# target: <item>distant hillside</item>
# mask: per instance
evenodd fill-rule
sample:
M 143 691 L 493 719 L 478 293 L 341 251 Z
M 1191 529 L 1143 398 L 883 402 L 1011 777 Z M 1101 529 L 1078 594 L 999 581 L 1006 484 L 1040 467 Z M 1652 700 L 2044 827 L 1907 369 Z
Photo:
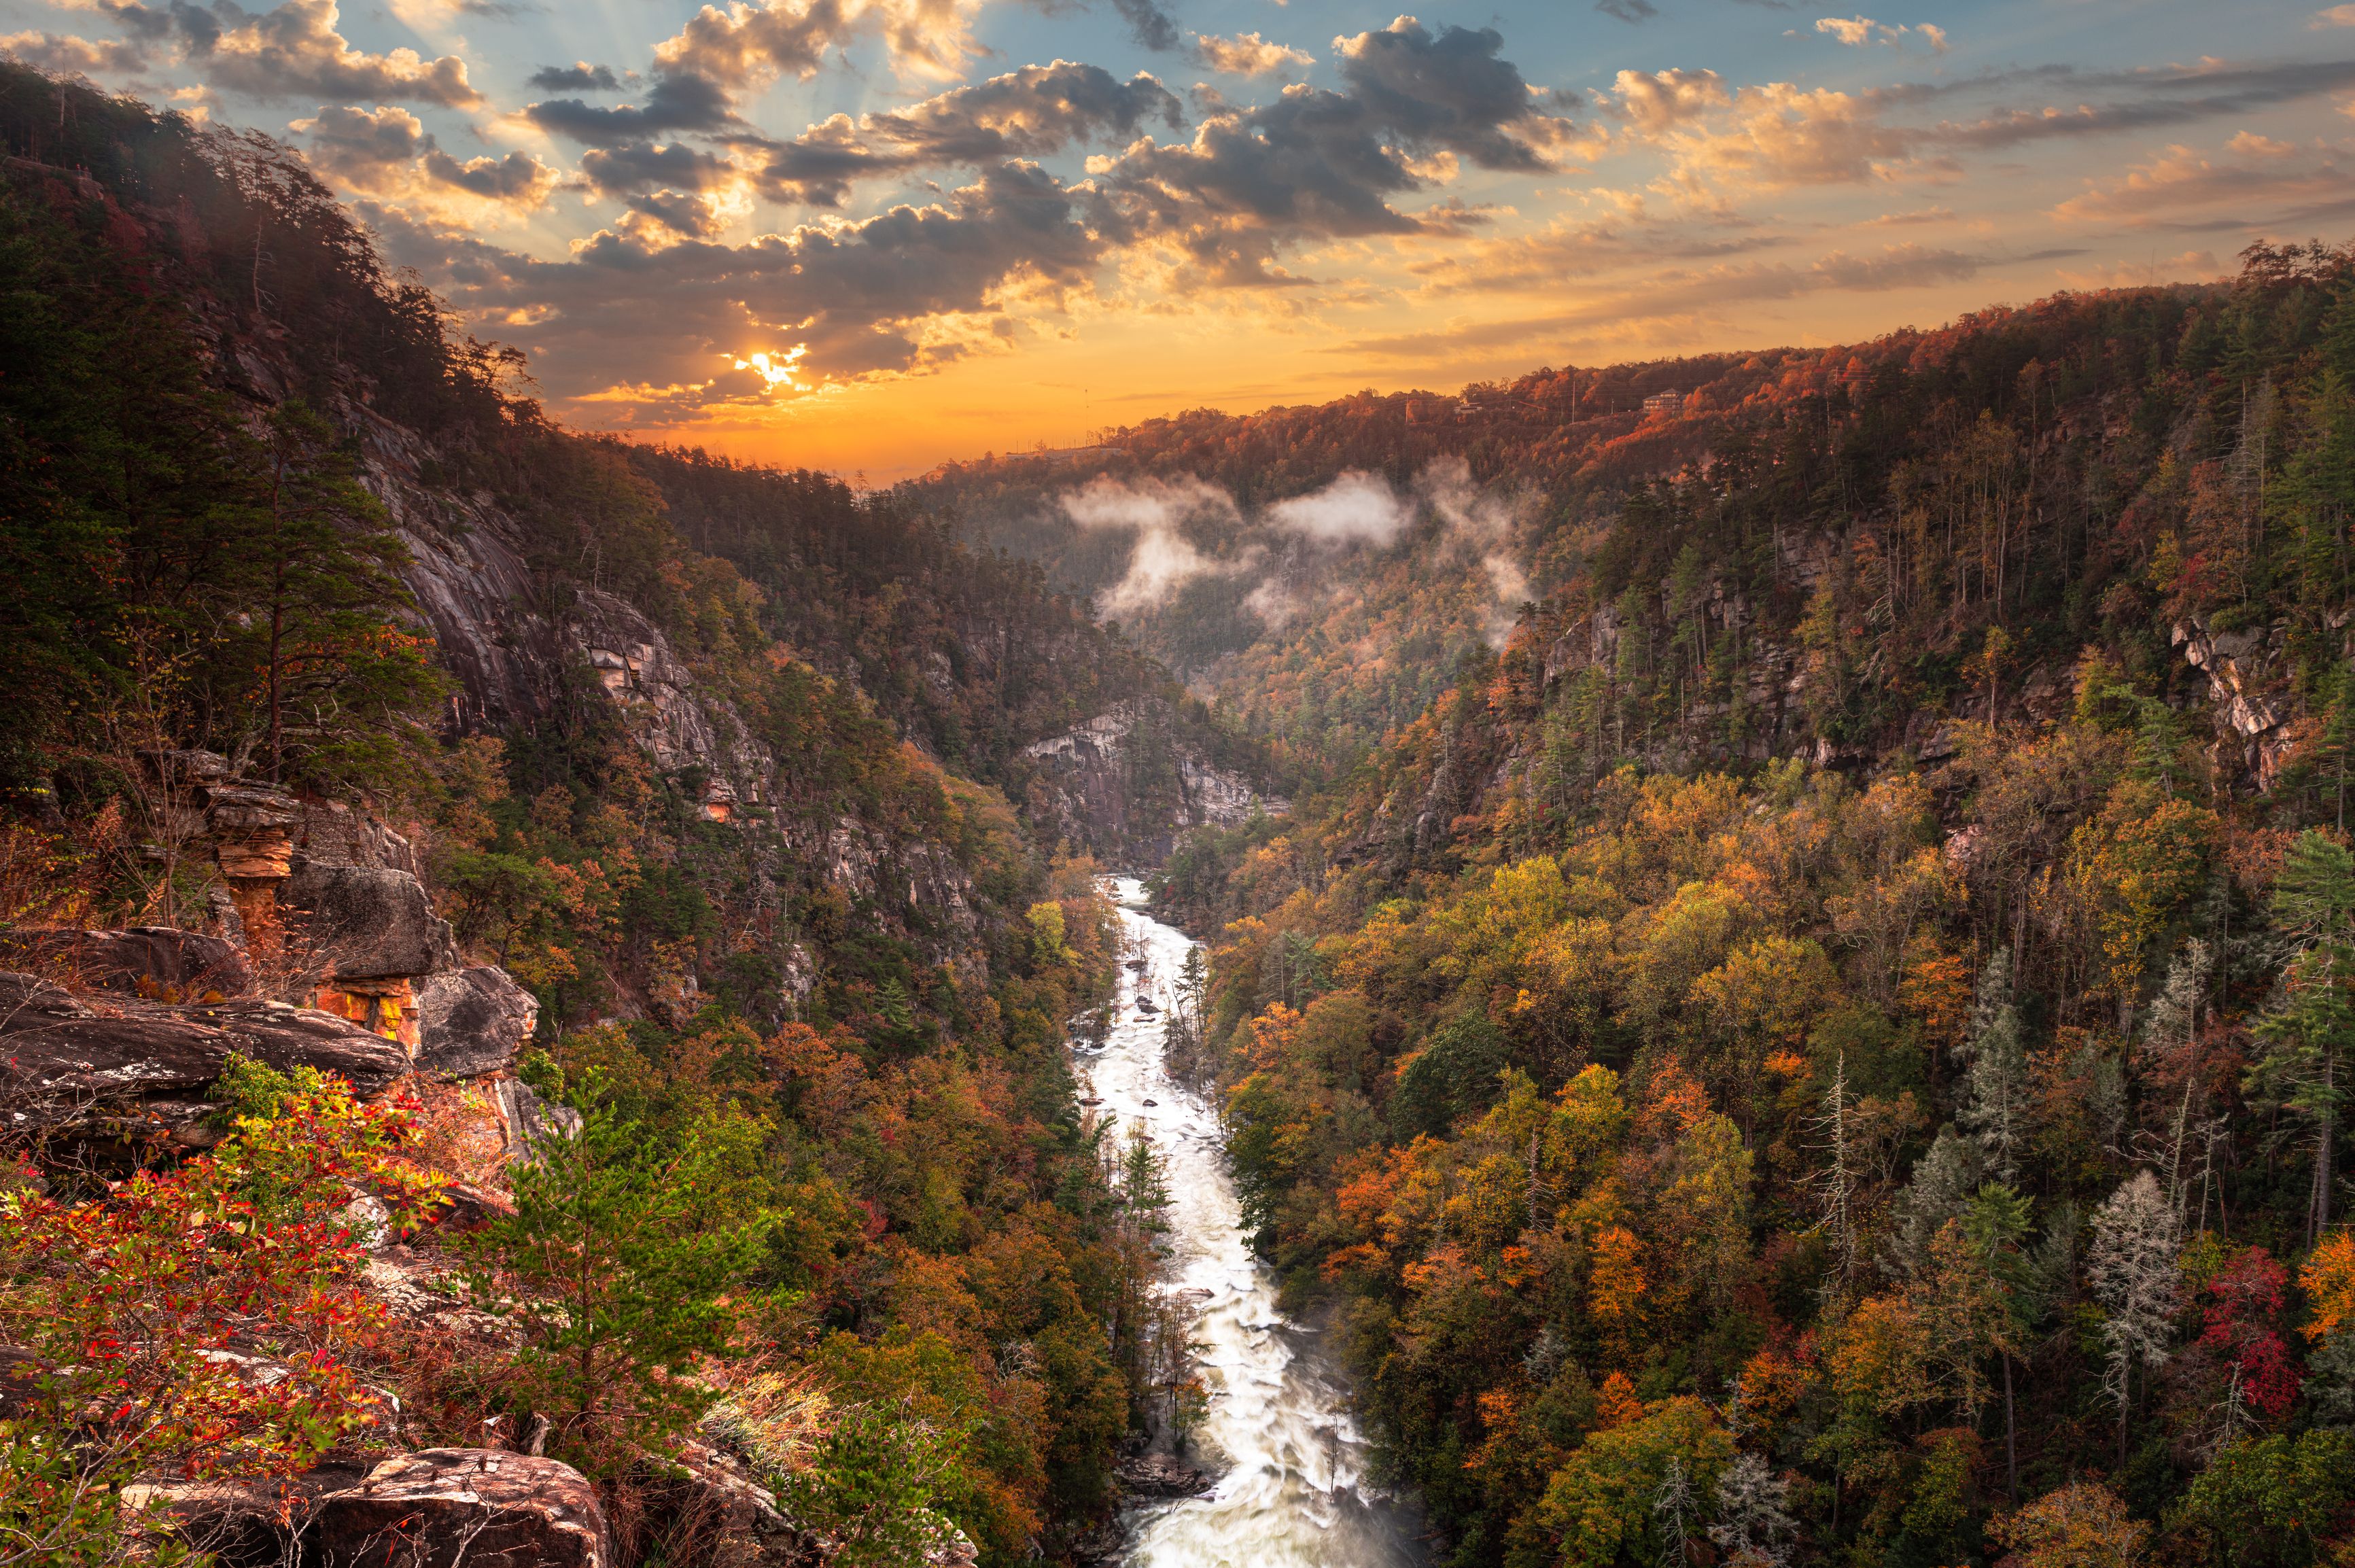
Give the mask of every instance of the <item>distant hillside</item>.
M 1096 485 L 1145 494 L 1199 480 L 1222 500 L 1175 507 L 1167 533 L 1201 557 L 1201 568 L 1117 613 L 1137 638 L 1292 753 L 1342 766 L 1426 704 L 1476 645 L 1497 645 L 1521 599 L 1613 600 L 1635 583 L 1653 622 L 1672 618 L 1668 577 L 1689 544 L 1685 591 L 1755 616 L 1718 660 L 1755 661 L 1748 644 L 1788 635 L 1823 563 L 1860 527 L 1889 579 L 1883 624 L 1905 624 L 1903 657 L 1926 680 L 1946 679 L 1986 623 L 2031 623 L 2028 664 L 2094 632 L 2109 567 L 2094 544 L 2169 452 L 2182 473 L 2277 435 L 2288 405 L 2275 395 L 2243 430 L 2243 393 L 2289 372 L 2338 262 L 2324 252 L 2255 252 L 2242 284 L 2070 294 L 1850 347 L 1714 356 L 1596 369 L 1546 370 L 1451 395 L 1400 394 L 1232 416 L 1203 411 L 1103 432 L 1101 446 L 1077 454 L 950 464 L 902 492 L 955 517 L 971 537 L 1043 561 L 1076 592 L 1116 597 L 1136 564 L 1136 528 L 1112 517 L 1083 527 L 1067 503 Z M 1354 470 L 1395 494 L 1409 515 L 1387 534 L 1324 544 L 1281 519 L 1284 503 L 1323 494 Z M 1475 542 L 1429 499 L 1433 476 L 1460 473 L 1486 501 L 1493 526 Z M 1252 595 L 1271 581 L 1286 589 L 1280 624 L 1257 610 Z M 1508 583 L 1483 561 L 1500 551 L 1521 576 Z

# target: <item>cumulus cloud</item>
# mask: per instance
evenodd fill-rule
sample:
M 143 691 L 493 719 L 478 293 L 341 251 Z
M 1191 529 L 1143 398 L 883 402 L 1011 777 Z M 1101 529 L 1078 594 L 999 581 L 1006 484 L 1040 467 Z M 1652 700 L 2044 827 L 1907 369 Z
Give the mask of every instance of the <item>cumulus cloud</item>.
M 828 207 L 838 206 L 854 180 L 943 165 L 975 166 L 1005 158 L 1042 156 L 1090 139 L 1133 136 L 1155 119 L 1174 128 L 1183 123 L 1179 101 L 1150 74 L 1140 73 L 1124 83 L 1098 67 L 1059 60 L 1045 66 L 1029 66 L 970 87 L 955 89 L 907 109 L 859 116 L 836 115 L 791 142 L 773 145 L 759 176 L 763 191 L 776 199 Z
M 289 128 L 306 138 L 306 153 L 313 165 L 347 188 L 389 196 L 432 195 L 437 187 L 519 210 L 539 208 L 555 188 L 559 176 L 529 153 L 516 151 L 498 158 L 481 156 L 463 161 L 440 148 L 415 114 L 397 106 L 321 106 L 313 116 L 293 122 Z
M 1843 45 L 1859 48 L 1878 44 L 1893 48 L 1902 48 L 1905 36 L 1916 36 L 1930 46 L 1934 53 L 1945 54 L 1949 47 L 1945 30 L 1931 23 L 1914 26 L 1883 24 L 1860 15 L 1850 17 L 1826 17 L 1816 20 L 1814 31 L 1831 37 Z
M 654 52 L 657 68 L 701 76 L 732 88 L 762 85 L 783 75 L 813 76 L 827 51 L 865 34 L 879 37 L 901 77 L 947 81 L 962 75 L 967 60 L 985 51 L 971 31 L 981 0 L 732 0 L 725 11 L 709 4 Z
M 1772 81 L 1726 94 L 1720 112 L 1708 114 L 1707 85 L 1694 81 L 1681 101 L 1656 100 L 1646 107 L 1649 122 L 1630 116 L 1629 123 L 1657 142 L 1675 160 L 1669 181 L 1691 194 L 1737 182 L 1744 187 L 1830 185 L 1890 177 L 1910 167 L 1921 136 L 1911 129 L 1888 123 L 1874 96 Z
M 406 101 L 471 110 L 485 102 L 469 81 L 465 63 L 455 55 L 426 59 L 406 47 L 378 55 L 353 48 L 337 29 L 341 17 L 335 0 L 289 0 L 266 13 L 247 12 L 233 0 L 215 0 L 208 6 L 179 0 L 162 9 L 133 0 L 91 0 L 91 8 L 104 12 L 136 42 L 171 50 L 181 62 L 192 66 L 210 87 L 271 102 L 303 98 Z
M 1231 38 L 1196 34 L 1193 55 L 1196 61 L 1205 69 L 1224 74 L 1252 78 L 1281 73 L 1289 69 L 1305 69 L 1314 64 L 1314 57 L 1303 50 L 1266 40 L 1256 31 L 1236 35 Z
M 314 116 L 292 122 L 290 129 L 308 138 L 310 161 L 323 172 L 346 179 L 371 177 L 388 165 L 405 165 L 421 156 L 432 141 L 416 114 L 398 106 L 380 106 L 371 111 L 356 106 L 321 106 Z
M 1157 52 L 1168 52 L 1178 48 L 1182 36 L 1174 20 L 1155 0 L 1113 0 L 1114 6 L 1128 25 L 1131 37 L 1141 47 Z
M 607 107 L 591 105 L 578 98 L 556 99 L 534 102 L 523 110 L 524 118 L 542 131 L 591 146 L 609 146 L 638 141 L 672 132 L 717 132 L 739 124 L 730 95 L 714 80 L 694 74 L 671 74 L 655 80 L 642 103 Z
M 1203 121 L 1188 144 L 1166 145 L 1142 140 L 1117 157 L 1090 161 L 1096 181 L 1092 219 L 1118 245 L 1170 245 L 1184 260 L 1168 281 L 1173 288 L 1291 285 L 1302 282 L 1275 264 L 1280 249 L 1299 241 L 1438 231 L 1463 224 L 1465 214 L 1413 217 L 1392 207 L 1391 197 L 1423 187 L 1452 166 L 1440 155 L 1455 155 L 1486 168 L 1526 173 L 1550 166 L 1551 150 L 1572 132 L 1568 122 L 1546 113 L 1517 69 L 1498 56 L 1499 35 L 1453 27 L 1434 36 L 1412 17 L 1401 17 L 1385 29 L 1335 40 L 1348 91 L 1295 84 L 1263 105 L 1219 112 Z
M 543 204 L 559 182 L 559 174 L 527 152 L 512 151 L 501 157 L 480 156 L 462 161 L 437 147 L 427 151 L 420 166 L 436 183 L 508 207 L 531 209 Z
M 1640 137 L 1657 137 L 1699 119 L 1709 111 L 1731 104 L 1732 96 L 1721 76 L 1714 70 L 1670 69 L 1649 74 L 1625 69 L 1617 73 L 1613 89 L 1603 96 L 1603 108 Z
M 623 84 L 609 67 L 581 61 L 568 67 L 543 67 L 527 79 L 528 85 L 542 91 L 619 91 Z
M 1410 142 L 1457 153 L 1487 169 L 1533 172 L 1550 167 L 1550 150 L 1576 132 L 1571 122 L 1538 112 L 1531 91 L 1513 64 L 1501 57 L 1502 37 L 1496 30 L 1450 27 L 1434 36 L 1412 17 L 1401 16 L 1386 28 L 1334 39 L 1342 78 L 1373 120 Z
M 147 49 L 134 40 L 91 40 L 77 36 L 28 30 L 0 36 L 0 52 L 23 63 L 62 75 L 127 75 L 144 70 L 150 63 Z
M 581 175 L 601 195 L 623 196 L 665 187 L 689 191 L 714 189 L 730 182 L 734 167 L 725 156 L 677 143 L 660 144 L 647 142 L 590 149 L 581 158 Z

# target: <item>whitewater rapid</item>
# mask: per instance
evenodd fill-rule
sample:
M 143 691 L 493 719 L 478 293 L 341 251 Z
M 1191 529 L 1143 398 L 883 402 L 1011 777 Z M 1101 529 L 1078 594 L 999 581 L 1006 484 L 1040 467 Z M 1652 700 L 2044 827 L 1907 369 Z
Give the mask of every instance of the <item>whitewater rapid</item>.
M 1140 1121 L 1166 1159 L 1171 1198 L 1167 1287 L 1196 1294 L 1199 1307 L 1193 1332 L 1209 1404 L 1188 1457 L 1220 1475 L 1209 1498 L 1149 1502 L 1130 1511 L 1124 1568 L 1414 1568 L 1424 1561 L 1402 1516 L 1362 1481 L 1366 1445 L 1348 1411 L 1347 1384 L 1314 1330 L 1288 1322 L 1277 1309 L 1273 1282 L 1246 1245 L 1218 1116 L 1208 1103 L 1173 1083 L 1163 1069 L 1164 1017 L 1191 940 L 1143 913 L 1143 884 L 1124 877 L 1112 881 L 1129 952 L 1148 961 L 1145 972 L 1122 971 L 1117 1019 L 1101 1051 L 1080 1047 L 1076 1067 L 1083 1095 L 1097 1098 L 1096 1114 L 1115 1118 L 1110 1136 L 1123 1141 Z M 1138 997 L 1151 997 L 1164 1011 L 1141 1015 Z

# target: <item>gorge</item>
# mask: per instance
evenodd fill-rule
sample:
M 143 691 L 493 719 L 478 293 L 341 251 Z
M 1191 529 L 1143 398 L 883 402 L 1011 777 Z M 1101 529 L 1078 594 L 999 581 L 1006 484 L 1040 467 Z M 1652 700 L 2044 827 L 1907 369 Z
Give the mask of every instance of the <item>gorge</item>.
M 1317 1331 L 1288 1320 L 1276 1305 L 1273 1284 L 1248 1244 L 1226 1159 L 1222 1124 L 1214 1104 L 1170 1077 L 1164 1063 L 1164 1023 L 1134 1007 L 1140 997 L 1174 1008 L 1170 987 L 1195 944 L 1182 933 L 1148 916 L 1143 882 L 1124 877 L 1113 885 L 1126 943 L 1146 965 L 1124 977 L 1114 1003 L 1117 1018 L 1102 1041 L 1080 1046 L 1079 1082 L 1112 1137 L 1122 1139 L 1139 1128 L 1163 1159 L 1170 1196 L 1165 1288 L 1181 1301 L 1208 1402 L 1188 1445 L 1220 1469 L 1207 1497 L 1142 1504 L 1127 1520 L 1124 1568 L 1267 1564 L 1291 1568 L 1409 1568 L 1424 1561 L 1411 1521 L 1367 1483 L 1367 1445 L 1351 1412 L 1347 1378 Z
M 1984 75 L 1874 98 L 1631 69 L 1595 88 L 1534 89 L 1487 30 L 1401 18 L 1337 37 L 1327 62 L 1252 36 L 1186 46 L 1263 104 L 1059 60 L 767 135 L 751 116 L 840 66 L 807 28 L 908 48 L 934 12 L 769 3 L 695 9 L 644 70 L 536 66 L 534 102 L 481 126 L 537 149 L 464 162 L 391 99 L 480 109 L 455 57 L 349 48 L 332 5 L 87 7 L 124 48 L 1 32 L 0 98 L 0 1563 L 240 1568 L 2349 1568 L 2355 1563 L 2355 1252 L 2344 1151 L 2355 1026 L 2355 249 L 2258 233 L 2233 267 L 2080 287 L 1841 342 L 1532 368 L 1464 386 L 1135 417 L 1079 444 L 954 457 L 910 413 L 908 479 L 886 485 L 713 450 L 732 417 L 799 417 L 1030 354 L 1141 288 L 1156 315 L 1250 311 L 1266 344 L 1354 290 L 1280 264 L 1221 160 L 1367 177 L 1315 266 L 1394 244 L 1438 300 L 1479 267 L 1585 278 L 1503 201 L 1389 205 L 1459 180 L 1563 179 L 1643 133 L 1678 157 L 1758 155 L 1783 116 L 1889 114 L 1998 91 Z M 2168 124 L 2340 91 L 2316 18 L 2302 74 L 2217 64 L 2001 79 L 2170 96 Z M 146 102 L 71 75 L 138 68 L 365 82 L 281 140 L 229 123 L 239 87 Z M 1952 172 L 1928 149 L 2117 133 L 2118 117 L 2062 112 L 1881 133 L 1878 184 Z M 1671 259 L 1780 295 L 1881 299 L 1885 270 L 1749 264 L 1764 227 Z M 1856 17 L 1771 42 L 1944 61 L 1940 25 Z M 447 190 L 533 201 L 535 259 L 421 214 Z M 696 380 L 636 316 L 721 355 L 711 315 L 809 339 Z M 981 183 L 866 212 L 847 184 L 985 156 Z M 793 233 L 741 239 L 739 199 L 813 208 Z M 938 285 L 918 316 L 850 320 L 847 300 Z M 2268 166 L 2336 155 L 2320 133 L 2232 149 Z M 1902 251 L 1909 271 L 1968 281 L 1987 259 Z M 432 24 L 509 27 L 555 12 L 458 8 Z M 602 201 L 627 216 L 568 240 L 559 220 Z M 464 239 L 431 283 L 402 259 Z M 589 352 L 634 357 L 582 395 Z M 539 358 L 475 336 L 549 333 Z M 939 279 L 997 258 L 981 293 Z

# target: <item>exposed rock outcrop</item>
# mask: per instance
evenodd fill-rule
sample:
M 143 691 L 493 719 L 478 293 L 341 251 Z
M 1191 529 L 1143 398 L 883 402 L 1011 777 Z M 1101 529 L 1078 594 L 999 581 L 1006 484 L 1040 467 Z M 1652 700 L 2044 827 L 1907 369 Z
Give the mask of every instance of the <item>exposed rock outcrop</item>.
M 169 927 L 142 926 L 112 931 L 33 930 L 0 934 L 0 962 L 23 967 L 69 971 L 82 985 L 161 1001 L 183 1001 L 241 996 L 251 987 L 251 976 L 243 954 L 223 938 Z
M 416 1062 L 419 1071 L 444 1080 L 475 1077 L 509 1069 L 518 1051 L 530 1040 L 538 1020 L 538 1002 L 504 970 L 490 965 L 429 974 L 418 986 L 417 1007 L 420 1043 Z
M 2279 634 L 2269 635 L 2262 628 L 2238 633 L 2212 633 L 2196 621 L 2173 626 L 2171 640 L 2190 664 L 2206 677 L 2221 747 L 2229 743 L 2261 791 L 2269 791 L 2291 742 L 2283 721 L 2289 706 L 2285 680 L 2273 657 Z
M 365 1095 L 383 1090 L 410 1072 L 409 1054 L 397 1043 L 333 1014 L 252 998 L 189 1004 L 154 1003 L 129 997 L 78 998 L 56 986 L 26 975 L 0 972 L 0 1051 L 8 1060 L 5 1085 L 0 1087 L 0 1123 L 20 1136 L 145 1115 L 176 1130 L 203 1120 L 202 1091 L 216 1080 L 230 1053 L 239 1052 L 281 1069 L 303 1064 L 337 1072 Z
M 1070 731 L 1033 743 L 1022 753 L 1038 766 L 1028 794 L 1033 820 L 1068 841 L 1121 859 L 1156 861 L 1166 858 L 1178 836 L 1194 827 L 1235 826 L 1262 812 L 1277 816 L 1290 809 L 1288 801 L 1260 793 L 1249 780 L 1199 754 L 1178 738 L 1167 706 L 1156 700 L 1142 704 L 1122 703 Z
M 606 1568 L 614 1561 L 609 1526 L 589 1479 L 570 1467 L 551 1459 L 485 1449 L 442 1448 L 398 1456 L 378 1465 L 359 1486 L 325 1497 L 304 1534 L 304 1562 L 317 1568 Z

